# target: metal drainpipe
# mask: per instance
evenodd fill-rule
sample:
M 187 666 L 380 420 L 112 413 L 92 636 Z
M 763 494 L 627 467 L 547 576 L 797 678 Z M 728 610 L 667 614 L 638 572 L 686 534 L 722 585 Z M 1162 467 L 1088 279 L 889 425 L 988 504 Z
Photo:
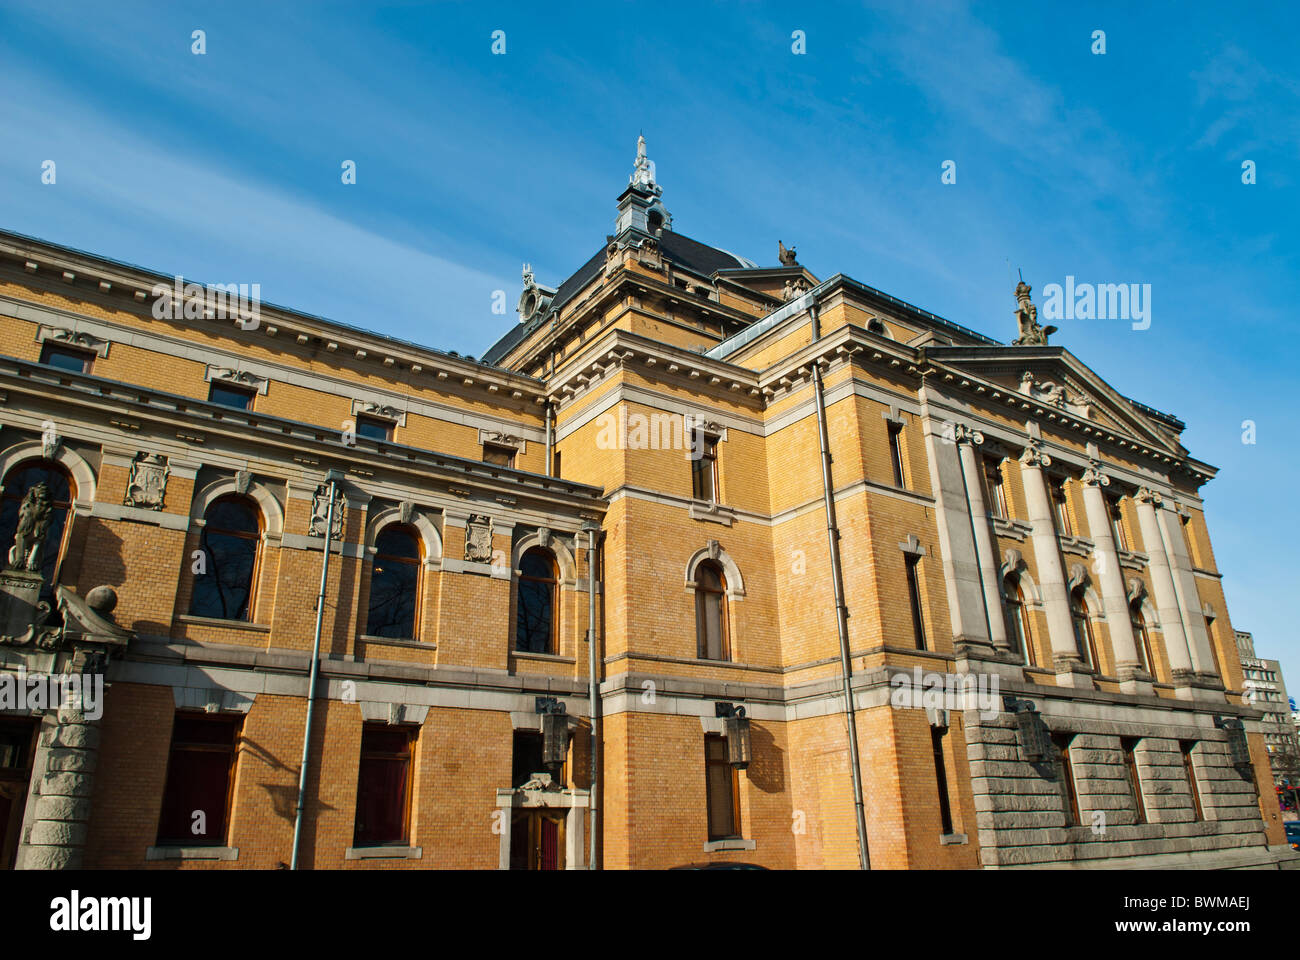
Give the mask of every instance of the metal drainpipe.
M 323 562 L 317 603 L 313 650 L 311 664 L 303 749 L 301 761 L 290 870 L 298 870 L 306 787 L 308 772 L 310 742 L 313 725 L 313 717 L 316 694 L 323 620 L 324 603 L 326 594 L 338 473 L 332 470 L 328 474 L 329 486 Z
M 851 668 L 847 618 L 833 489 L 823 386 L 820 365 L 814 361 L 812 368 L 821 457 L 825 507 L 840 651 L 845 713 L 847 724 L 860 864 L 861 869 L 870 870 L 870 862 L 865 819 L 862 782 L 857 731 L 851 686 Z M 815 300 L 808 305 L 813 343 L 821 338 L 816 304 Z
M 587 528 L 588 538 L 587 554 L 589 595 L 589 626 L 588 633 L 589 655 L 589 701 L 591 733 L 589 807 L 590 821 L 589 848 L 589 870 L 597 870 L 597 843 L 599 816 L 598 801 L 598 784 L 600 753 L 600 736 L 597 667 L 596 606 L 596 541 L 597 529 L 594 524 Z

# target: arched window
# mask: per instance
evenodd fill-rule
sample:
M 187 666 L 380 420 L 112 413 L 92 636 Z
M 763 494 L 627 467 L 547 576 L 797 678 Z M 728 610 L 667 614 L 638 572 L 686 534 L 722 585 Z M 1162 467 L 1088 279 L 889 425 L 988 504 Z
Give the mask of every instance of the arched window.
M 399 524 L 385 527 L 377 536 L 371 575 L 366 635 L 399 639 L 413 639 L 419 611 L 421 554 L 418 535 L 411 527 Z
M 522 652 L 557 653 L 556 634 L 558 580 L 556 560 L 549 551 L 538 546 L 526 551 L 521 559 L 517 601 L 516 650 Z
M 196 569 L 189 613 L 194 616 L 233 620 L 252 620 L 252 603 L 261 537 L 261 514 L 252 502 L 241 496 L 228 496 L 216 500 L 205 511 L 200 543 L 202 566 Z
M 19 558 L 17 563 L 11 564 L 9 554 L 14 545 L 21 505 L 30 490 L 40 484 L 45 484 L 45 493 L 51 504 L 51 518 L 45 536 L 40 568 L 43 579 L 42 598 L 51 596 L 69 531 L 68 519 L 75 493 L 70 477 L 58 463 L 45 460 L 31 460 L 19 464 L 5 477 L 0 513 L 0 564 L 6 567 L 22 565 L 25 558 Z
M 1078 587 L 1071 595 L 1071 611 L 1078 654 L 1092 669 L 1100 672 L 1101 668 L 1096 642 L 1089 615 L 1089 611 L 1083 589 Z
M 1012 638 L 1017 652 L 1024 656 L 1026 665 L 1031 666 L 1037 665 L 1033 642 L 1029 610 L 1017 576 L 1011 575 L 1004 580 L 1004 595 L 1006 599 L 1006 612 L 1009 634 Z
M 726 582 L 722 567 L 711 561 L 704 561 L 697 567 L 695 577 L 696 614 L 697 618 L 697 656 L 702 659 L 730 660 L 728 628 L 726 610 Z
M 1156 673 L 1156 663 L 1152 648 L 1149 631 L 1139 602 L 1135 602 L 1129 607 L 1133 633 L 1137 643 L 1139 655 L 1143 658 L 1143 668 L 1154 677 Z

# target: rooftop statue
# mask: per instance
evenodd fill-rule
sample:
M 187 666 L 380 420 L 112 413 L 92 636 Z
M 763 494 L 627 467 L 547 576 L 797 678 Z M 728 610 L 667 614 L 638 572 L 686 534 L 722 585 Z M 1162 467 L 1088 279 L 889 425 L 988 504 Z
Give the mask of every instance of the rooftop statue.
M 779 259 L 782 265 L 787 266 L 798 266 L 796 259 L 796 251 L 794 247 L 789 248 L 785 248 L 782 242 L 778 240 L 779 255 Z
M 648 159 L 646 148 L 646 141 L 644 135 L 639 135 L 637 145 L 637 155 L 633 172 L 629 178 L 630 183 L 634 186 L 657 193 L 659 189 L 655 181 L 654 163 Z
M 1040 326 L 1037 320 L 1037 309 L 1030 299 L 1031 287 L 1021 279 L 1014 290 L 1018 305 L 1015 315 L 1020 335 L 1012 341 L 1012 345 L 1039 346 L 1048 346 L 1048 336 L 1058 329 L 1054 325 Z

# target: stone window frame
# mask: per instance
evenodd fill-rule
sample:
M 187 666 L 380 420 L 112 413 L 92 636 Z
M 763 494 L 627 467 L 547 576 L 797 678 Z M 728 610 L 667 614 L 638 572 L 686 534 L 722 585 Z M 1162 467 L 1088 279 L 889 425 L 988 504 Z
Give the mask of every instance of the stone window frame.
M 210 383 L 220 383 L 252 391 L 257 395 L 267 395 L 270 379 L 254 374 L 233 368 L 224 367 L 214 364 L 209 364 L 205 366 L 204 381 Z
M 1030 622 L 1034 628 L 1030 633 L 1029 642 L 1022 654 L 1026 659 L 1026 666 L 1034 666 L 1028 663 L 1028 655 L 1032 646 L 1036 666 L 1041 667 L 1039 652 L 1033 645 L 1038 636 L 1046 636 L 1046 631 L 1039 629 L 1034 619 L 1034 611 L 1045 611 L 1045 605 L 1041 591 L 1033 577 L 1023 556 L 1018 549 L 1012 548 L 1005 551 L 1004 560 L 999 567 L 998 589 L 1002 608 L 1005 615 L 1008 602 L 1005 586 L 1008 579 L 1015 579 L 1019 587 L 1023 600 L 1023 606 Z
M 231 477 L 219 478 L 196 490 L 192 498 L 189 519 L 190 528 L 199 532 L 200 543 L 207 510 L 222 497 L 242 496 L 252 501 L 260 514 L 261 532 L 251 587 L 247 620 L 213 620 L 185 613 L 176 615 L 181 622 L 209 622 L 228 625 L 238 629 L 250 629 L 265 630 L 270 628 L 256 619 L 262 597 L 262 577 L 267 559 L 266 550 L 281 543 L 284 531 L 284 509 L 269 487 L 247 474 Z M 190 569 L 189 553 L 183 558 L 182 579 L 189 577 L 192 581 L 194 574 L 184 572 Z
M 713 519 L 715 515 L 722 513 L 728 516 L 727 526 L 735 515 L 724 505 L 723 496 L 721 446 L 728 441 L 729 428 L 719 422 L 707 420 L 703 416 L 687 414 L 683 424 L 683 439 L 687 449 L 686 459 L 692 464 L 691 475 L 691 506 L 690 515 L 692 519 Z M 694 480 L 695 475 L 694 464 L 701 458 L 694 458 L 694 437 L 697 432 L 702 436 L 704 447 L 713 446 L 711 478 L 712 478 L 713 496 L 706 498 L 695 497 Z
M 921 562 L 928 554 L 927 548 L 922 545 L 915 534 L 908 534 L 906 539 L 897 545 L 904 556 L 905 568 L 904 572 L 910 609 L 915 600 L 915 608 L 908 611 L 912 614 L 914 635 L 919 631 L 919 636 L 914 636 L 914 642 L 919 644 L 918 650 L 932 652 L 936 652 L 937 634 L 932 633 L 926 616 L 928 595 L 922 570 Z M 912 581 L 913 577 L 915 581 L 915 596 L 912 595 Z
M 729 658 L 723 661 L 705 660 L 698 657 L 698 637 L 692 648 L 690 659 L 704 663 L 736 663 L 741 661 L 738 655 L 738 632 L 735 628 L 732 604 L 744 600 L 746 593 L 742 574 L 738 565 L 717 540 L 709 540 L 706 546 L 695 551 L 686 562 L 683 588 L 691 597 L 692 621 L 695 617 L 698 584 L 697 572 L 701 564 L 707 561 L 715 562 L 723 571 L 726 587 L 724 593 L 725 607 L 723 613 L 726 621 L 729 651 Z M 697 631 L 691 630 L 693 637 Z
M 57 327 L 41 323 L 38 328 L 34 341 L 43 348 L 47 342 L 57 345 L 90 352 L 101 358 L 107 358 L 112 341 L 91 335 L 83 331 Z
M 565 610 L 572 606 L 572 594 L 583 588 L 584 582 L 579 580 L 577 557 L 565 538 L 548 528 L 540 528 L 515 537 L 511 547 L 511 582 L 508 636 L 509 656 L 550 660 L 576 661 L 576 654 L 572 649 L 565 632 L 566 624 Z M 535 547 L 549 552 L 556 565 L 556 603 L 552 614 L 554 621 L 555 650 L 551 654 L 516 650 L 518 605 L 518 593 L 524 555 Z M 585 582 L 589 587 L 590 576 Z
M 29 460 L 47 460 L 55 462 L 70 474 L 75 488 L 72 513 L 77 516 L 83 516 L 90 512 L 96 499 L 97 475 L 87 460 L 60 440 L 49 447 L 40 441 L 32 440 L 18 442 L 0 451 L 0 484 L 17 465 Z
M 891 467 L 891 480 L 900 479 L 893 476 L 896 469 L 902 482 L 894 485 L 896 489 L 912 490 L 910 465 L 908 461 L 908 448 L 905 444 L 903 433 L 908 425 L 899 406 L 891 404 L 887 410 L 881 411 L 881 415 L 887 426 L 887 443 L 889 447 Z M 895 466 L 895 455 L 897 455 L 897 463 Z
M 1074 600 L 1076 593 L 1080 594 L 1087 612 L 1086 627 L 1096 649 L 1098 661 L 1105 652 L 1114 658 L 1113 650 L 1106 650 L 1101 635 L 1096 631 L 1097 624 L 1106 624 L 1107 620 L 1101 598 L 1095 587 L 1088 569 L 1081 563 L 1074 563 L 1068 568 L 1066 588 L 1072 623 L 1074 619 Z M 1101 663 L 1093 663 L 1091 654 L 1080 650 L 1081 656 L 1098 676 L 1109 676 L 1103 672 Z M 1109 641 L 1109 626 L 1106 633 Z
M 1136 608 L 1142 619 L 1141 629 L 1145 629 L 1153 660 L 1158 648 L 1155 633 L 1161 633 L 1160 642 L 1164 640 L 1156 609 L 1152 603 L 1145 582 L 1134 576 L 1127 581 L 1126 586 L 1125 602 L 1132 626 L 1135 643 L 1140 657 L 1144 662 L 1149 658 L 1142 646 L 1141 630 L 1133 617 Z M 1157 663 L 1146 663 L 1146 669 L 1155 682 L 1160 682 L 1156 668 Z M 1166 661 L 1169 656 L 1165 650 Z
M 407 412 L 396 408 L 377 399 L 354 397 L 350 403 L 350 416 L 354 421 L 359 415 L 375 420 L 380 420 L 388 423 L 395 427 L 405 427 L 407 423 Z
M 424 596 L 429 584 L 427 573 L 441 569 L 442 549 L 442 538 L 435 524 L 423 513 L 408 502 L 382 509 L 368 517 L 361 551 L 362 573 L 368 589 L 373 575 L 374 560 L 377 554 L 377 541 L 380 534 L 390 526 L 405 526 L 415 530 L 422 554 L 416 584 L 417 600 L 412 638 L 398 638 L 371 636 L 364 631 L 365 621 L 358 622 L 358 637 L 368 642 L 386 644 L 417 644 L 432 648 L 434 644 L 420 640 L 426 606 Z M 369 619 L 368 601 L 364 609 L 358 603 L 358 617 Z

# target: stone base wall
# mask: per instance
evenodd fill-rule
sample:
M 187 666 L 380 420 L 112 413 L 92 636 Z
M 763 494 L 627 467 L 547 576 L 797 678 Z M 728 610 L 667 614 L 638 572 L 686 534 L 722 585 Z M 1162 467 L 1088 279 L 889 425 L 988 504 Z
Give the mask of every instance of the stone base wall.
M 1190 714 L 1184 722 L 1152 722 L 1150 710 L 1111 708 L 1106 713 L 1120 719 L 1095 720 L 1080 705 L 1062 701 L 1043 702 L 1044 718 L 1052 732 L 1071 734 L 1070 755 L 1080 814 L 1079 825 L 1067 826 L 1067 802 L 1058 761 L 1031 763 L 1023 758 L 1010 714 L 982 720 L 977 713 L 967 712 L 967 748 L 976 810 L 981 865 L 992 867 L 1102 864 L 1120 858 L 1194 854 L 1202 866 L 1213 867 L 1217 855 L 1253 849 L 1265 855 L 1267 846 L 1252 766 L 1245 775 L 1232 766 L 1225 734 L 1213 726 L 1212 714 Z M 1134 750 L 1146 820 L 1140 823 L 1121 744 L 1124 737 L 1139 738 Z M 1179 741 L 1196 741 L 1192 754 L 1203 817 L 1198 820 L 1185 774 Z

